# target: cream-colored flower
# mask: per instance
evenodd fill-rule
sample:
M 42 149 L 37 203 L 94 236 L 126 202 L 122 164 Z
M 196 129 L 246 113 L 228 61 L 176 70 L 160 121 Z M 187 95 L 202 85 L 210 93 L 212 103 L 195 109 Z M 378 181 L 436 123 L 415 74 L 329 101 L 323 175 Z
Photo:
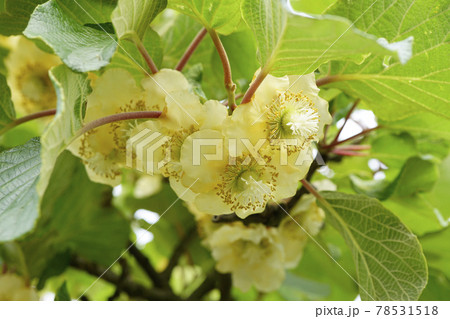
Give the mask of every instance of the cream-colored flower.
M 24 279 L 16 274 L 7 273 L 0 276 L 0 301 L 34 301 L 39 300 L 35 290 L 27 285 Z
M 302 169 L 283 163 L 278 150 L 270 148 L 262 148 L 259 152 L 249 151 L 236 155 L 236 150 L 229 145 L 236 145 L 219 131 L 208 129 L 203 129 L 188 136 L 182 146 L 180 161 L 184 174 L 180 182 L 186 187 L 193 181 L 197 182 L 190 188 L 196 195 L 191 197 L 191 201 L 200 211 L 211 214 L 224 214 L 235 212 L 239 217 L 244 218 L 251 214 L 263 212 L 268 202 L 273 201 L 277 202 L 294 195 L 297 189 L 299 180 L 305 176 L 313 156 L 305 151 L 308 164 L 300 166 Z M 216 141 L 217 144 L 206 145 L 208 141 Z M 198 147 L 199 142 L 204 146 Z
M 88 123 L 97 119 L 111 115 L 125 112 L 146 111 L 165 111 L 167 107 L 166 98 L 172 96 L 183 93 L 188 90 L 188 82 L 181 73 L 177 71 L 164 69 L 142 81 L 142 86 L 138 86 L 130 73 L 123 69 L 109 69 L 95 81 L 92 93 L 88 96 L 86 112 L 84 122 Z M 89 131 L 72 144 L 69 148 L 73 153 L 83 159 L 89 176 L 93 181 L 114 186 L 119 185 L 121 178 L 121 171 L 126 161 L 126 143 L 133 133 L 134 128 L 138 126 L 141 121 L 121 121 L 108 124 Z
M 32 113 L 56 107 L 56 93 L 48 73 L 51 68 L 61 63 L 60 59 L 55 55 L 47 53 L 41 50 L 31 41 L 22 36 L 8 38 L 4 43 L 10 51 L 5 60 L 5 64 L 7 71 L 7 80 L 12 92 L 12 99 L 17 110 L 21 113 Z
M 318 96 L 319 90 L 316 85 L 314 73 L 302 76 L 286 76 L 278 78 L 268 75 L 257 89 L 251 101 L 241 105 L 233 112 L 228 125 L 225 129 L 227 136 L 239 139 L 248 138 L 254 146 L 261 139 L 276 141 L 282 140 L 291 152 L 303 150 L 310 147 L 311 141 L 318 141 L 323 135 L 324 126 L 331 123 L 331 117 L 328 111 L 328 102 Z M 241 143 L 238 147 L 238 153 L 245 148 Z
M 325 215 L 322 209 L 317 206 L 315 199 L 313 195 L 308 194 L 303 196 L 290 211 L 290 216 L 284 218 L 279 226 L 279 231 L 281 240 L 285 253 L 285 268 L 292 268 L 296 267 L 302 256 L 304 248 L 308 240 L 309 236 L 314 236 L 318 234 L 322 226 Z
M 137 127 L 132 134 L 137 134 L 144 129 L 159 133 L 168 140 L 152 154 L 152 159 L 147 158 L 147 167 L 151 166 L 151 172 L 157 172 L 168 178 L 171 186 L 178 196 L 188 201 L 193 199 L 195 195 L 189 188 L 196 181 L 185 178 L 186 185 L 181 184 L 181 180 L 185 174 L 185 172 L 180 162 L 181 150 L 183 144 L 187 137 L 201 130 L 217 129 L 221 127 L 223 122 L 227 116 L 227 111 L 225 106 L 217 101 L 211 100 L 202 104 L 197 96 L 187 91 L 181 91 L 166 97 L 166 105 L 161 116 L 157 120 L 144 122 Z
M 216 267 L 219 272 L 232 274 L 233 285 L 244 291 L 249 290 L 252 285 L 261 292 L 269 292 L 278 289 L 284 280 L 285 274 L 283 262 L 284 258 L 283 248 L 280 242 L 276 228 L 269 228 L 260 224 L 256 225 L 244 226 L 241 222 L 222 226 L 214 232 L 205 240 L 205 244 L 211 249 L 213 258 L 217 261 Z

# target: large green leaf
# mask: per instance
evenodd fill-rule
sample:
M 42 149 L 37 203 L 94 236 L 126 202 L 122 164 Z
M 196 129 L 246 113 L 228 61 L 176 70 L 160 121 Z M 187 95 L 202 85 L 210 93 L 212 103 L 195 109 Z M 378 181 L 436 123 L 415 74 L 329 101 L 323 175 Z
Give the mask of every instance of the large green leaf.
M 368 58 L 364 63 L 359 65 L 352 63 L 335 63 L 330 67 L 331 74 L 336 76 L 335 80 L 343 80 L 330 85 L 337 87 L 354 96 L 365 100 L 368 106 L 373 109 L 378 117 L 388 121 L 407 118 L 421 112 L 409 121 L 417 122 L 419 128 L 424 127 L 430 131 L 450 126 L 450 110 L 449 106 L 450 86 L 450 61 L 448 57 L 448 36 L 449 4 L 448 0 L 406 0 L 400 1 L 392 0 L 375 2 L 368 0 L 359 1 L 341 0 L 326 13 L 344 16 L 352 20 L 359 29 L 391 41 L 400 41 L 414 36 L 414 50 L 413 55 L 409 62 L 404 66 L 397 62 L 386 60 L 383 66 L 383 58 L 375 56 Z M 434 113 L 442 118 L 435 117 L 438 121 L 438 128 L 433 128 L 432 122 L 427 115 L 428 123 L 421 124 L 421 117 L 427 113 Z M 414 126 L 403 122 L 393 125 Z M 363 18 L 359 16 L 364 12 Z
M 0 34 L 9 36 L 12 35 L 20 35 L 27 25 L 31 14 L 37 5 L 44 3 L 47 0 L 3 0 L 3 3 L 0 2 Z
M 326 9 L 337 1 L 338 0 L 313 0 L 315 1 L 307 0 L 290 0 L 290 2 L 294 10 L 302 12 L 304 12 L 312 14 L 319 14 L 323 13 Z
M 24 32 L 26 36 L 33 39 L 37 38 L 42 40 L 55 51 L 55 52 L 64 62 L 67 65 L 74 70 L 82 72 L 97 70 L 108 64 L 116 49 L 117 43 L 113 35 L 97 29 L 81 25 L 65 12 L 56 1 L 52 0 L 44 4 L 37 7 L 31 17 L 28 25 Z
M 33 139 L 24 145 L 16 147 L 0 153 L 0 242 L 13 240 L 23 235 L 32 229 L 38 216 L 38 203 L 39 199 L 36 190 L 36 186 L 39 175 L 40 167 L 41 163 L 40 158 L 40 144 L 38 139 Z
M 87 96 L 90 92 L 89 82 L 86 75 L 72 72 L 67 66 L 61 65 L 50 70 L 50 76 L 56 90 L 58 98 L 56 115 L 43 134 L 41 139 L 42 147 L 42 161 L 41 176 L 38 185 L 38 191 L 41 197 L 46 188 L 57 158 L 72 140 L 76 132 L 81 128 L 84 115 L 85 101 Z
M 324 199 L 319 201 L 320 206 L 325 209 L 328 219 L 335 228 L 339 230 L 352 250 L 359 282 L 361 298 L 365 300 L 417 300 L 426 284 L 427 280 L 427 265 L 418 240 L 400 221 L 396 216 L 382 206 L 377 200 L 361 195 L 352 195 L 334 192 L 322 192 Z
M 41 216 L 34 232 L 22 240 L 21 243 L 32 277 L 40 276 L 56 254 L 69 250 L 74 253 L 105 266 L 111 265 L 120 255 L 127 243 L 129 231 L 129 224 L 117 209 L 111 205 L 111 188 L 103 185 L 94 183 L 89 180 L 84 167 L 80 160 L 67 151 L 59 157 L 46 192 L 41 202 Z
M 260 64 L 272 74 L 280 76 L 288 74 L 303 74 L 312 72 L 320 65 L 331 60 L 348 60 L 361 63 L 369 53 L 382 57 L 388 55 L 397 55 L 402 62 L 406 62 L 410 53 L 410 45 L 404 43 L 388 50 L 388 45 L 383 45 L 373 36 L 362 32 L 352 27 L 351 22 L 343 18 L 330 16 L 312 16 L 301 14 L 291 10 L 287 0 L 276 1 L 264 0 L 244 0 L 242 7 L 242 12 L 245 20 L 253 31 L 257 40 Z
M 6 125 L 14 120 L 15 116 L 15 112 L 13 103 L 11 99 L 11 92 L 7 84 L 6 78 L 0 73 L 0 130 L 6 126 Z
M 448 248 L 448 244 L 450 241 L 450 226 L 440 231 L 428 234 L 424 236 L 420 237 L 420 241 L 423 247 L 424 252 L 428 262 L 429 266 L 438 269 L 444 273 L 450 279 L 450 251 Z
M 167 0 L 119 0 L 116 8 L 112 14 L 112 22 L 119 38 L 120 39 L 127 39 L 136 40 L 136 38 L 142 40 L 149 24 L 158 14 L 166 8 L 167 4 Z
M 111 21 L 111 14 L 116 6 L 118 0 L 56 0 L 60 8 L 69 16 L 75 21 L 82 25 L 87 24 L 99 24 L 109 22 Z
M 169 0 L 169 7 L 178 11 L 184 14 L 189 15 L 195 18 L 205 27 L 209 29 L 213 29 L 222 34 L 229 34 L 236 30 L 241 21 L 241 16 L 240 5 L 242 0 L 211 0 L 207 1 L 201 0 Z

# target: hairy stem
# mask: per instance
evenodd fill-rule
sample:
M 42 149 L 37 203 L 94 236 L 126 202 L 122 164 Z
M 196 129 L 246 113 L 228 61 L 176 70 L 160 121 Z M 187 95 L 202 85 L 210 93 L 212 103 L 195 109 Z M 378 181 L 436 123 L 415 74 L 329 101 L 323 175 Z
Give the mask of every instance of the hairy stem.
M 152 73 L 153 74 L 157 73 L 158 71 L 158 69 L 156 65 L 146 49 L 143 44 L 140 40 L 135 40 L 134 42 L 140 53 L 143 57 L 146 62 Z
M 110 269 L 106 271 L 106 269 L 96 264 L 77 257 L 74 257 L 71 262 L 71 267 L 84 271 L 96 277 L 100 277 L 104 280 L 113 284 L 116 286 L 121 285 L 121 289 L 131 297 L 147 300 L 163 301 L 170 300 L 180 300 L 180 298 L 175 295 L 170 291 L 158 288 L 148 288 L 138 283 L 132 281 L 128 279 L 122 282 L 120 276 L 113 272 Z
M 76 133 L 73 139 L 74 140 L 85 133 L 91 130 L 104 125 L 111 123 L 125 120 L 140 119 L 144 119 L 157 118 L 161 115 L 161 111 L 139 111 L 137 112 L 130 112 L 115 114 L 106 117 L 100 118 L 88 123 Z
M 47 110 L 38 112 L 19 118 L 8 124 L 1 130 L 0 131 L 0 135 L 2 135 L 11 129 L 19 125 L 30 121 L 36 119 L 55 115 L 57 110 L 55 109 L 49 109 L 51 110 Z
M 187 49 L 178 63 L 175 69 L 179 71 L 182 71 L 185 66 L 190 58 L 205 36 L 208 32 L 206 28 L 204 28 L 200 30 Z
M 253 96 L 256 91 L 268 74 L 269 72 L 264 67 L 259 73 L 255 80 L 252 83 L 249 88 L 244 95 L 243 100 L 242 98 L 241 104 L 245 104 L 251 101 L 251 100 Z
M 236 106 L 235 97 L 235 92 L 236 86 L 233 82 L 231 69 L 229 61 L 227 54 L 219 37 L 217 33 L 212 29 L 208 29 L 208 33 L 209 33 L 216 48 L 222 63 L 223 68 L 224 72 L 224 82 L 228 95 L 228 104 L 231 109 L 234 110 Z

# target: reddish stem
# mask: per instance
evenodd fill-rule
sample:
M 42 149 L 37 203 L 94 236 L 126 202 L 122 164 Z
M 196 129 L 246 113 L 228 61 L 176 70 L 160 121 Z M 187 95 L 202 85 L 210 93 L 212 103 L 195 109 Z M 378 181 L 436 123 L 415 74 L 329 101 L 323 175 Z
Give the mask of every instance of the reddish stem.
M 318 87 L 334 82 L 341 81 L 342 79 L 337 75 L 333 75 L 331 76 L 326 76 L 322 78 L 317 80 L 316 83 L 317 87 Z
M 51 110 L 47 110 L 38 112 L 19 118 L 8 124 L 1 130 L 0 131 L 0 135 L 4 134 L 4 133 L 13 128 L 19 125 L 27 122 L 32 120 L 44 117 L 51 116 L 55 115 L 57 110 L 55 109 L 49 109 Z
M 371 132 L 380 128 L 382 126 L 378 126 L 376 127 L 364 130 L 361 132 L 355 135 L 343 140 L 332 143 L 328 145 L 322 146 L 323 149 L 328 149 L 333 148 L 338 145 L 345 143 L 352 140 L 356 138 L 367 134 Z
M 140 40 L 136 40 L 135 43 L 136 46 L 146 62 L 150 69 L 153 75 L 159 71 L 156 65 L 146 49 Z
M 141 119 L 158 118 L 162 112 L 158 111 L 139 111 L 137 112 L 133 112 L 121 113 L 108 116 L 92 121 L 87 124 L 75 135 L 74 139 L 93 129 L 111 123 L 126 120 Z
M 175 69 L 179 71 L 182 71 L 185 66 L 192 55 L 207 33 L 208 32 L 206 28 L 204 28 L 200 30 L 187 49 L 178 63 Z
M 344 123 L 343 124 L 339 130 L 335 137 L 331 143 L 332 144 L 336 143 L 337 142 L 339 137 L 341 133 L 348 121 L 351 115 L 359 103 L 360 101 L 360 99 L 357 99 L 353 104 L 351 108 L 347 113 L 345 117 Z
M 371 146 L 369 145 L 346 145 L 338 148 L 338 149 L 343 150 L 358 151 L 367 150 L 371 149 Z
M 252 83 L 249 88 L 244 95 L 243 100 L 242 98 L 241 104 L 245 104 L 250 102 L 253 96 L 256 91 L 268 74 L 268 73 L 263 67 L 260 72 L 256 78 Z
M 343 149 L 333 149 L 332 152 L 333 153 L 337 155 L 346 156 L 357 156 L 361 157 L 368 156 L 368 154 L 359 152 L 351 151 Z
M 235 99 L 235 94 L 234 94 L 236 87 L 232 80 L 232 74 L 228 56 L 218 35 L 214 30 L 210 29 L 208 31 L 212 39 L 221 60 L 224 72 L 224 82 L 228 95 L 228 102 L 231 109 L 234 110 L 236 106 Z

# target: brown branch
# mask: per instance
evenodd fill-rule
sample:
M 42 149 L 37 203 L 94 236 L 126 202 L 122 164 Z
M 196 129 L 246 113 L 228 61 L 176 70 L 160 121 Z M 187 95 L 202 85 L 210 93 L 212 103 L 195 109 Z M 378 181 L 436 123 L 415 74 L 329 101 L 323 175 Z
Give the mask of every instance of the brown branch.
M 119 297 L 122 291 L 122 287 L 124 282 L 125 282 L 129 275 L 130 271 L 127 261 L 124 259 L 119 259 L 119 264 L 121 265 L 122 271 L 120 276 L 119 279 L 120 280 L 116 287 L 116 289 L 114 293 L 108 299 L 108 301 L 113 301 Z
M 163 276 L 154 269 L 149 260 L 133 243 L 130 243 L 129 248 L 130 246 L 129 252 L 136 260 L 140 266 L 151 280 L 155 286 L 155 287 L 162 288 L 168 288 L 169 286 L 168 282 L 165 280 Z
M 200 30 L 187 49 L 178 63 L 175 69 L 175 70 L 182 71 L 185 66 L 190 58 L 205 36 L 208 32 L 206 28 L 204 28 Z
M 100 277 L 104 280 L 113 284 L 116 286 L 120 285 L 123 292 L 127 293 L 130 297 L 147 300 L 163 301 L 168 300 L 181 300 L 180 298 L 169 291 L 158 288 L 149 288 L 128 279 L 122 283 L 120 276 L 113 272 L 110 269 L 105 272 L 106 269 L 94 263 L 84 260 L 79 257 L 74 257 L 71 262 L 71 267 L 84 271 L 96 277 Z
M 194 226 L 188 230 L 184 236 L 180 241 L 177 247 L 176 246 L 167 266 L 162 273 L 162 276 L 167 279 L 170 279 L 170 276 L 173 270 L 178 263 L 178 262 L 180 258 L 185 252 L 189 244 L 196 234 L 196 227 Z
M 224 47 L 216 31 L 212 29 L 208 29 L 208 33 L 209 33 L 216 48 L 222 63 L 223 68 L 224 72 L 224 82 L 228 95 L 228 103 L 231 109 L 234 110 L 236 106 L 235 97 L 235 92 L 236 86 L 233 82 L 231 69 L 228 57 Z
M 215 288 L 216 283 L 216 279 L 214 274 L 209 274 L 206 278 L 200 285 L 187 299 L 187 300 L 192 301 L 197 300 L 201 300 L 203 296 L 204 296 L 209 292 Z

